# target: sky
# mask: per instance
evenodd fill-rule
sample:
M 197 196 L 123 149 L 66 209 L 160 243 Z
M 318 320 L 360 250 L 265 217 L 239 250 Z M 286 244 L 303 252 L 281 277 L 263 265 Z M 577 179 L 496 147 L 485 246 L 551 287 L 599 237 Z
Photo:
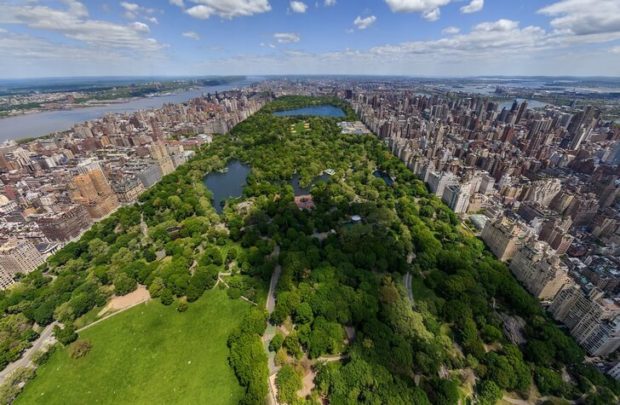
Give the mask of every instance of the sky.
M 0 79 L 63 76 L 178 76 L 300 74 L 341 74 L 437 76 L 532 75 L 620 76 L 620 0 L 226 0 L 0 0 Z

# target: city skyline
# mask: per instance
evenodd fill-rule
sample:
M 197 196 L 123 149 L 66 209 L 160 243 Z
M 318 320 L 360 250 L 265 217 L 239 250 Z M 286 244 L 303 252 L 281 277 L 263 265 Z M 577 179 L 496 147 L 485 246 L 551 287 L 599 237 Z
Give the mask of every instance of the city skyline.
M 506 2 L 474 0 L 396 0 L 336 1 L 212 0 L 110 1 L 104 2 L 62 0 L 58 1 L 0 1 L 0 50 L 5 56 L 0 63 L 0 78 L 16 78 L 67 76 L 239 75 L 310 74 L 353 74 L 427 76 L 547 75 L 617 76 L 620 63 L 620 3 L 616 1 L 564 0 Z

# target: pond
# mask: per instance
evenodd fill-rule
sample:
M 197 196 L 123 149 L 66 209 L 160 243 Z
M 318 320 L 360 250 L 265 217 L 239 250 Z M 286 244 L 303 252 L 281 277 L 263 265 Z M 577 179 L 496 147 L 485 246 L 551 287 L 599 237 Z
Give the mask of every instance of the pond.
M 373 173 L 373 174 L 375 177 L 383 179 L 385 183 L 389 186 L 392 186 L 394 181 L 393 180 L 387 173 L 379 170 L 375 170 Z
M 291 184 L 294 190 L 295 196 L 305 195 L 310 194 L 311 189 L 317 182 L 322 181 L 327 182 L 330 177 L 332 177 L 327 174 L 323 174 L 314 178 L 310 184 L 306 187 L 302 187 L 300 184 L 300 178 L 299 174 L 294 174 L 291 180 Z
M 204 183 L 208 189 L 213 193 L 213 206 L 218 213 L 222 212 L 226 200 L 230 198 L 236 198 L 241 196 L 245 185 L 247 177 L 250 171 L 250 167 L 237 160 L 232 160 L 228 162 L 225 171 L 215 171 L 208 174 L 204 179 Z
M 277 111 L 272 114 L 278 116 L 313 116 L 336 117 L 345 117 L 344 111 L 340 108 L 329 105 L 321 105 L 317 106 L 314 106 L 282 111 Z

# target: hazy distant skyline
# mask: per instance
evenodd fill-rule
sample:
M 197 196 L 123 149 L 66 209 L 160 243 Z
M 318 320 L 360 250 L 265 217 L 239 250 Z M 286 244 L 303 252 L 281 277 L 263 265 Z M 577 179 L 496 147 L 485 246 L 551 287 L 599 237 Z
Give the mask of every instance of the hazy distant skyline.
M 112 75 L 234 75 L 291 74 L 372 74 L 424 76 L 544 75 L 620 76 L 620 0 L 313 0 L 158 0 L 152 1 L 0 0 L 0 78 Z

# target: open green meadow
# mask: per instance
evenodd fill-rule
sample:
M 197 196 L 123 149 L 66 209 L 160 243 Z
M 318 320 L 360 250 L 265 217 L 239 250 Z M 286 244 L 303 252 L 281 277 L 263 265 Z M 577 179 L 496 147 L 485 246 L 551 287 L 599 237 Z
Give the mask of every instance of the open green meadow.
M 179 313 L 174 305 L 165 306 L 156 301 L 135 307 L 96 325 L 80 333 L 80 339 L 88 339 L 93 346 L 91 351 L 82 359 L 72 359 L 64 348 L 54 353 L 47 363 L 38 369 L 36 378 L 30 382 L 16 402 L 20 404 L 102 404 L 106 403 L 157 404 L 181 403 L 192 404 L 237 404 L 243 392 L 228 364 L 228 350 L 226 342 L 231 331 L 238 325 L 250 306 L 242 301 L 229 299 L 224 291 L 214 289 L 207 292 L 184 313 Z

